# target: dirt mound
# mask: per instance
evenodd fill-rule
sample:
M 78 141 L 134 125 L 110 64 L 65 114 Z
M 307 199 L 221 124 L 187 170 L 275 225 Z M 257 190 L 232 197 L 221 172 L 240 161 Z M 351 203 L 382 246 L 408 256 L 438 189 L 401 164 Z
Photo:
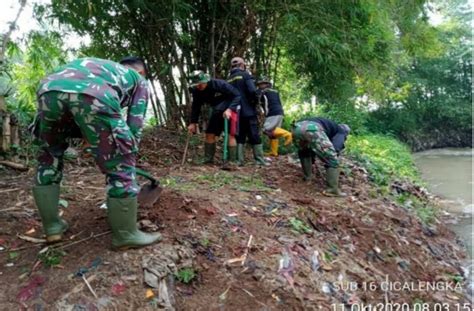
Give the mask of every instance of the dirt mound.
M 364 170 L 349 162 L 345 162 L 351 173 L 341 177 L 342 189 L 351 195 L 346 198 L 326 198 L 319 193 L 324 188 L 323 169 L 316 169 L 313 182 L 303 182 L 299 167 L 286 157 L 275 159 L 270 167 L 260 168 L 249 165 L 232 172 L 222 171 L 219 166 L 180 166 L 184 140 L 171 132 L 145 136 L 144 141 L 150 147 L 142 151 L 141 164 L 159 177 L 165 189 L 159 202 L 152 208 L 139 210 L 140 225 L 144 231 L 159 231 L 164 236 L 161 243 L 138 250 L 111 252 L 105 209 L 100 208 L 104 201 L 104 177 L 87 161 L 79 160 L 67 165 L 61 198 L 68 202 L 61 211 L 71 227 L 65 242 L 47 250 L 41 240 L 41 226 L 30 192 L 31 173 L 17 175 L 10 172 L 0 178 L 0 199 L 3 203 L 0 218 L 0 304 L 4 310 L 21 309 L 144 309 L 211 310 L 312 309 L 331 310 L 337 305 L 387 303 L 428 303 L 441 302 L 451 304 L 468 302 L 460 262 L 466 256 L 454 235 L 437 218 L 429 225 L 423 223 L 409 210 L 394 201 L 391 195 L 371 186 Z M 399 184 L 392 191 L 411 191 L 423 198 L 421 189 Z M 195 159 L 200 150 L 197 146 L 191 147 L 190 159 Z M 437 285 L 437 289 L 425 288 L 428 283 Z M 440 288 L 444 284 L 458 288 Z M 83 278 L 90 283 L 91 291 Z

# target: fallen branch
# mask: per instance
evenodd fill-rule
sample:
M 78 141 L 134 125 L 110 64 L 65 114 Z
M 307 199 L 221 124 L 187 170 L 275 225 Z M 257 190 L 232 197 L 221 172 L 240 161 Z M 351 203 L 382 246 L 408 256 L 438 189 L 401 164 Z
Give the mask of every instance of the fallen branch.
M 18 170 L 23 171 L 27 171 L 28 169 L 28 167 L 22 164 L 17 163 L 9 161 L 0 161 L 0 165 L 2 165 Z
M 110 229 L 109 231 L 108 231 L 94 235 L 95 234 L 91 234 L 89 237 L 69 243 L 65 243 L 58 246 L 53 247 L 53 248 L 58 249 L 63 249 L 70 246 L 98 237 L 111 233 Z
M 104 188 L 105 187 L 99 187 L 87 186 L 83 186 L 77 185 L 73 186 L 68 185 L 63 187 L 74 188 L 86 189 L 93 190 L 102 190 L 103 192 Z
M 10 207 L 12 208 L 8 208 L 0 210 L 0 212 L 5 212 L 19 209 L 19 207 Z
M 189 145 L 190 137 L 191 137 L 188 133 L 187 137 L 184 151 L 180 169 L 182 169 L 185 163 L 188 149 Z
M 9 189 L 6 189 L 0 190 L 0 193 L 3 193 L 17 191 L 22 189 L 20 188 L 13 188 Z
M 17 234 L 17 237 L 23 240 L 34 243 L 46 243 L 46 239 L 40 239 L 32 237 L 19 234 Z
M 97 235 L 92 234 L 88 237 L 83 239 L 68 243 L 60 243 L 48 246 L 46 248 L 50 247 L 56 249 L 62 249 L 82 242 L 95 238 L 111 233 L 111 231 L 107 231 L 102 233 L 96 234 Z M 18 251 L 26 249 L 35 247 L 42 246 L 42 244 L 33 244 L 27 246 L 11 249 L 7 250 L 10 251 Z
M 241 265 L 244 266 L 249 252 L 253 237 L 253 235 L 250 235 L 245 251 L 243 255 L 239 257 L 233 258 L 226 261 L 225 262 L 226 266 L 228 264 L 231 264 L 237 262 L 241 262 Z
M 91 286 L 89 280 L 88 282 L 88 278 L 87 280 L 83 274 L 82 277 L 82 278 L 87 286 L 89 290 L 97 300 L 98 298 L 98 296 L 97 295 Z M 93 278 L 91 275 L 90 279 L 92 280 Z
M 240 265 L 244 266 L 245 264 L 246 259 L 247 259 L 251 244 L 252 243 L 253 235 L 250 235 L 247 245 L 245 252 L 243 256 L 242 264 Z

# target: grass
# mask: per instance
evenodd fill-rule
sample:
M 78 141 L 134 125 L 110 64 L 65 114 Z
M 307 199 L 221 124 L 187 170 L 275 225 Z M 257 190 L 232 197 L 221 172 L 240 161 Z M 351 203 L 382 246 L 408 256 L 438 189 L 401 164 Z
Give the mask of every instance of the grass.
M 167 177 L 160 178 L 160 184 L 161 186 L 175 190 L 182 191 L 189 191 L 195 189 L 195 185 L 191 182 L 190 181 L 186 181 L 179 177 L 169 176 L 165 176 Z
M 356 136 L 350 135 L 346 143 L 346 154 L 357 161 L 367 169 L 373 182 L 379 185 L 388 185 L 392 179 L 406 179 L 413 182 L 420 182 L 419 174 L 414 164 L 409 148 L 405 145 L 391 137 L 373 134 Z
M 373 134 L 366 135 L 359 135 L 349 136 L 346 145 L 347 151 L 347 155 L 366 168 L 372 181 L 379 186 L 378 190 L 382 190 L 387 194 L 387 190 L 393 180 L 405 180 L 417 184 L 423 183 L 416 168 L 410 151 L 408 147 L 392 137 Z M 423 224 L 429 224 L 433 222 L 437 215 L 438 209 L 427 201 L 421 200 L 410 194 L 401 194 L 395 196 L 395 200 L 404 207 L 414 213 L 420 220 Z M 370 197 L 376 197 L 377 193 L 369 192 Z
M 291 226 L 293 231 L 295 232 L 304 234 L 308 234 L 312 233 L 312 229 L 301 220 L 297 218 L 292 217 L 289 219 L 289 223 Z
M 437 215 L 438 211 L 436 207 L 430 205 L 429 202 L 424 202 L 420 200 L 416 197 L 410 194 L 401 194 L 396 197 L 396 201 L 404 207 L 409 210 L 413 211 L 423 224 L 429 224 L 433 222 Z

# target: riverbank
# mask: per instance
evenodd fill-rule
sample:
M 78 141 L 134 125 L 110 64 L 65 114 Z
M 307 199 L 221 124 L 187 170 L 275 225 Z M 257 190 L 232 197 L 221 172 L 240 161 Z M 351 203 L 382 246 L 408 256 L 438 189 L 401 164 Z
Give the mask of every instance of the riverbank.
M 443 129 L 445 130 L 434 129 L 428 133 L 415 133 L 417 134 L 409 133 L 403 134 L 401 138 L 410 147 L 413 152 L 419 152 L 432 149 L 451 148 L 472 148 L 472 129 L 462 130 L 461 131 L 457 128 L 452 129 Z
M 0 304 L 9 310 L 20 307 L 73 309 L 116 308 L 153 310 L 167 305 L 179 310 L 209 310 L 314 309 L 331 310 L 331 306 L 383 303 L 407 303 L 411 305 L 441 302 L 454 305 L 468 302 L 461 263 L 467 256 L 454 235 L 436 216 L 421 218 L 417 212 L 429 199 L 429 194 L 421 188 L 406 181 L 392 181 L 383 187 L 375 185 L 367 169 L 348 158 L 344 159 L 344 174 L 341 179 L 342 189 L 350 194 L 347 198 L 330 198 L 322 196 L 324 167 L 319 163 L 315 168 L 315 179 L 310 183 L 303 182 L 299 165 L 286 155 L 274 160 L 272 166 L 259 168 L 250 165 L 230 172 L 222 171 L 219 166 L 200 166 L 193 163 L 202 152 L 201 145 L 191 143 L 187 165 L 180 167 L 184 140 L 170 132 L 158 132 L 144 138 L 140 164 L 161 178 L 164 189 L 160 202 L 150 209 L 141 209 L 139 217 L 142 229 L 162 232 L 164 239 L 160 244 L 142 249 L 123 252 L 111 252 L 105 210 L 99 208 L 104 201 L 103 176 L 94 168 L 90 159 L 79 158 L 67 164 L 62 196 L 67 202 L 61 210 L 72 227 L 64 244 L 40 253 L 44 246 L 40 241 L 41 229 L 30 191 L 32 172 L 20 174 L 3 168 L 0 180 L 0 195 L 6 209 L 0 216 L 2 249 L 0 256 L 2 271 L 0 282 Z M 85 267 L 85 275 L 97 299 L 76 272 Z

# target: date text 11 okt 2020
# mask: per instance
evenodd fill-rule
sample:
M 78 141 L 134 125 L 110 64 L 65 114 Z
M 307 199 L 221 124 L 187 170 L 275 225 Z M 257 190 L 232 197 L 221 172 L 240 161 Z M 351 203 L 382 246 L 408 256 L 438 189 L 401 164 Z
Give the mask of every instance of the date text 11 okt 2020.
M 331 311 L 473 311 L 471 303 L 463 303 L 465 304 L 457 303 L 452 304 L 446 303 L 417 303 L 413 304 L 403 303 L 388 303 L 366 304 L 361 303 L 359 304 L 352 304 L 349 308 L 343 304 L 335 304 L 331 305 Z

